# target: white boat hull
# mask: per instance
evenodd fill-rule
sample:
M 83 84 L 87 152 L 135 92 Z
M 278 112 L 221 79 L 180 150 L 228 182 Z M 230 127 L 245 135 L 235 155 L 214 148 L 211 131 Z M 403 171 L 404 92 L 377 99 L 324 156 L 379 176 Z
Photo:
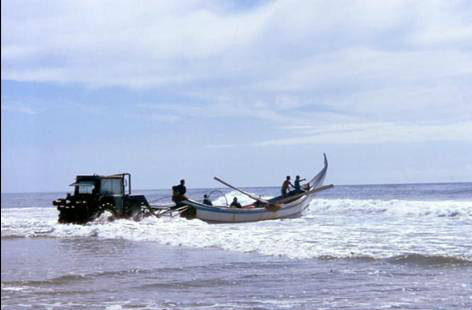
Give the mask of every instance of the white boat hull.
M 243 209 L 238 208 L 216 207 L 204 205 L 190 200 L 187 204 L 195 208 L 196 212 L 195 217 L 206 222 L 230 223 L 253 222 L 257 221 L 299 217 L 308 208 L 311 201 L 311 197 L 304 196 L 290 203 L 286 204 L 281 208 L 275 211 L 271 211 L 264 208 Z

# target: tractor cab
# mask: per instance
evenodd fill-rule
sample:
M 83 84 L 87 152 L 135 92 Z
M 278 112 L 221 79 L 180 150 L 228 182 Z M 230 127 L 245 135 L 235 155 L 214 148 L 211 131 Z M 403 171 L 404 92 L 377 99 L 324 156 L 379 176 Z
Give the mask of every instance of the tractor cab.
M 115 218 L 131 218 L 141 214 L 144 209 L 149 206 L 146 198 L 142 195 L 131 195 L 131 175 L 128 173 L 121 173 L 108 176 L 92 175 L 81 175 L 77 176 L 75 182 L 69 185 L 73 187 L 72 193 L 68 193 L 65 199 L 58 199 L 52 202 L 56 206 L 59 212 L 59 223 L 85 223 L 90 221 L 101 215 L 105 211 L 110 211 Z
M 74 196 L 85 196 L 83 197 L 92 196 L 120 196 L 131 195 L 130 180 L 131 177 L 129 173 L 124 173 L 122 174 L 118 174 L 107 176 L 92 175 L 90 176 L 77 176 L 74 183 L 70 184 L 73 188 L 72 192 Z

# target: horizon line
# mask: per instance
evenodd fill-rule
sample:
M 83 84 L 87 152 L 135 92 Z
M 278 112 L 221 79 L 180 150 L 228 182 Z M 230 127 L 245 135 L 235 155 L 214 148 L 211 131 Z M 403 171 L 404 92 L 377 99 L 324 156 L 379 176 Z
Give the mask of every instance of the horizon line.
M 418 182 L 396 183 L 378 183 L 356 184 L 337 184 L 339 185 L 334 184 L 334 187 L 339 186 L 387 186 L 410 185 L 424 185 L 447 184 L 455 184 L 472 183 L 472 181 L 455 181 L 453 182 Z M 20 192 L 22 191 L 14 192 L 6 192 L 0 191 L 0 194 L 34 194 L 63 193 L 68 191 L 32 191 Z M 188 187 L 189 190 L 219 189 L 225 189 L 228 187 Z M 268 186 L 238 186 L 243 189 L 254 188 L 277 188 L 281 186 Z M 152 191 L 171 190 L 171 188 L 156 188 L 152 189 L 135 189 L 132 191 Z

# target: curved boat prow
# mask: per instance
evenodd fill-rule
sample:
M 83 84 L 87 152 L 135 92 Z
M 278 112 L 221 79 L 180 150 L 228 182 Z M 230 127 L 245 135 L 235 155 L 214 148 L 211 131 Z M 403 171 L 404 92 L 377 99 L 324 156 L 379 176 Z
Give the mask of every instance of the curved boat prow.
M 309 184 L 311 189 L 315 189 L 320 187 L 323 185 L 327 172 L 328 166 L 328 162 L 327 157 L 325 153 L 323 153 L 324 159 L 324 166 L 322 170 L 307 184 Z

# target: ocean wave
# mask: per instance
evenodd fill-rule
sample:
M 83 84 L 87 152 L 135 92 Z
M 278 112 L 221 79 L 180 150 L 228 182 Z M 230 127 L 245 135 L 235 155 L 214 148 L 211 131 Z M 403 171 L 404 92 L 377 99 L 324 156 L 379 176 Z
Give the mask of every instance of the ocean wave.
M 350 259 L 390 259 L 394 262 L 406 262 L 414 260 L 415 256 L 404 259 L 404 253 L 415 253 L 426 256 L 433 255 L 448 257 L 468 258 L 472 256 L 472 248 L 467 234 L 472 224 L 472 210 L 470 202 L 447 201 L 423 201 L 328 199 L 318 199 L 313 201 L 311 207 L 303 217 L 296 219 L 266 221 L 253 223 L 212 225 L 198 220 L 189 221 L 178 217 L 146 218 L 139 222 L 128 220 L 117 220 L 109 222 L 106 215 L 87 225 L 58 224 L 56 208 L 14 208 L 2 209 L 1 220 L 2 241 L 20 238 L 83 238 L 120 239 L 134 241 L 149 241 L 172 246 L 180 246 L 194 248 L 213 248 L 231 251 L 273 256 L 281 256 L 296 259 L 326 259 L 330 257 Z
M 9 281 L 2 281 L 2 284 L 5 285 L 15 287 L 39 287 L 49 285 L 64 285 L 75 282 L 85 280 L 86 276 L 78 274 L 67 274 L 60 276 L 43 280 L 31 280 Z
M 472 217 L 472 201 L 420 201 L 398 200 L 353 199 L 317 199 L 312 202 L 310 211 L 320 214 L 364 215 L 383 215 L 413 217 L 417 216 L 452 217 Z
M 421 266 L 472 266 L 472 257 L 439 255 L 431 255 L 415 253 L 411 253 L 407 254 L 395 255 L 388 257 L 378 257 L 366 255 L 357 255 L 353 254 L 342 256 L 333 256 L 329 255 L 317 257 L 314 259 L 327 260 L 348 260 L 369 262 L 380 261 L 396 264 L 409 264 Z
M 411 253 L 411 254 L 398 255 L 385 260 L 391 263 L 402 264 L 409 264 L 429 266 L 433 265 L 440 265 L 442 266 L 447 265 L 456 266 L 460 265 L 467 266 L 472 266 L 472 257 L 451 256 L 441 255 L 427 255 Z
M 2 285 L 9 288 L 12 290 L 20 290 L 17 288 L 28 287 L 32 288 L 48 286 L 65 285 L 82 281 L 94 280 L 96 279 L 105 278 L 126 277 L 130 275 L 145 275 L 155 273 L 173 273 L 183 271 L 183 268 L 178 268 L 162 267 L 164 268 L 142 269 L 135 268 L 127 270 L 107 271 L 80 274 L 74 273 L 70 273 L 42 280 L 31 280 L 9 281 L 2 281 Z

